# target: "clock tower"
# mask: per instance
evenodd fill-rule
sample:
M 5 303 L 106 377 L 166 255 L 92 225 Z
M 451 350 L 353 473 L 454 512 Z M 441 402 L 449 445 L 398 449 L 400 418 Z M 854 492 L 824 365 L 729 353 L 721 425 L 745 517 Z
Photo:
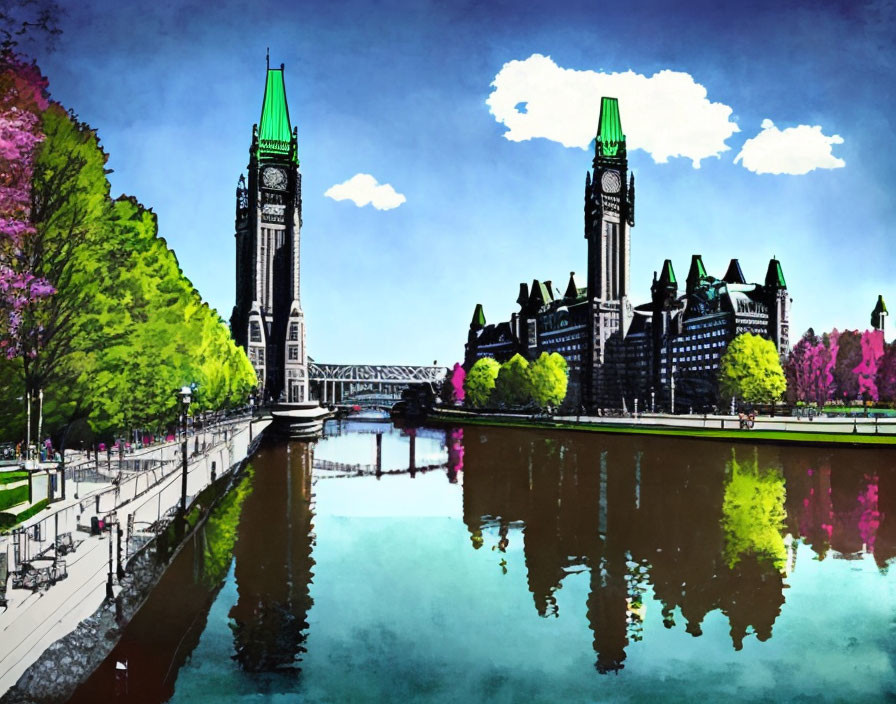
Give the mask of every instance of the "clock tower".
M 285 90 L 284 67 L 271 69 L 268 63 L 260 122 L 253 126 L 247 177 L 240 175 L 236 193 L 236 301 L 231 318 L 231 330 L 235 341 L 245 349 L 256 372 L 263 400 L 302 403 L 308 399 L 308 379 L 304 316 L 300 302 L 301 176 L 297 151 L 297 130 L 291 127 Z
M 630 227 L 634 226 L 634 178 L 628 174 L 625 136 L 622 131 L 617 98 L 602 97 L 592 172 L 586 173 L 585 194 L 585 237 L 588 243 L 588 276 L 587 283 L 591 329 L 590 342 L 590 365 L 586 365 L 583 382 L 584 400 L 588 407 L 607 405 L 614 407 L 619 406 L 624 359 L 614 359 L 614 343 L 621 351 L 621 342 L 633 317 L 630 299 Z

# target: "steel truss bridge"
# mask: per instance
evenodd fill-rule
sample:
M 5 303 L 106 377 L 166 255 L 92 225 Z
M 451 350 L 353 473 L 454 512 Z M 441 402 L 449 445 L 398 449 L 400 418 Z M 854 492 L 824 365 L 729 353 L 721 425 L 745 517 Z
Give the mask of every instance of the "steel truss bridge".
M 400 399 L 403 390 L 412 386 L 427 386 L 435 393 L 448 372 L 448 368 L 437 366 L 364 365 L 327 364 L 309 361 L 309 384 L 312 397 L 327 405 L 344 405 L 355 404 L 362 405 L 389 406 Z

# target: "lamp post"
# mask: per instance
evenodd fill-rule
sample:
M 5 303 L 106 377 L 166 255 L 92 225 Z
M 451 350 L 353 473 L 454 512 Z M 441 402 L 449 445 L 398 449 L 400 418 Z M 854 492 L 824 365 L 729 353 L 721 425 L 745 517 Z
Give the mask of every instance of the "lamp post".
M 43 391 L 44 390 L 40 389 L 38 394 L 39 402 L 39 412 L 37 432 L 38 458 L 40 458 L 40 448 L 42 444 L 41 433 L 42 435 L 42 418 L 43 396 Z
M 111 524 L 113 516 L 110 514 L 109 519 L 108 526 L 105 526 L 109 533 L 108 538 L 109 542 L 108 547 L 108 574 L 106 586 L 106 596 L 107 600 L 112 601 L 114 600 L 113 582 L 113 541 Z
M 182 485 L 181 508 L 181 514 L 185 517 L 186 509 L 187 483 L 188 462 L 187 461 L 187 416 L 188 410 L 191 400 L 192 389 L 188 386 L 183 386 L 177 393 L 181 405 L 182 441 Z
M 25 457 L 26 463 L 30 458 L 31 423 L 31 393 L 29 390 L 26 394 L 27 415 L 26 432 L 26 436 Z

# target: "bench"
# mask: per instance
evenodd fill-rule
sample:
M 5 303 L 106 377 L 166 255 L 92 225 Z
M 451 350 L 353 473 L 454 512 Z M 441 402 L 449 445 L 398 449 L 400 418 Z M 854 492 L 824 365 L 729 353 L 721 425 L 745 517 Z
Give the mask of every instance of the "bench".
M 71 532 L 59 534 L 56 540 L 56 553 L 59 555 L 65 555 L 74 552 L 77 547 L 82 541 L 74 541 Z
M 50 586 L 67 577 L 67 567 L 64 560 L 55 560 L 52 565 L 44 567 L 36 567 L 29 563 L 22 563 L 21 569 L 13 573 L 13 588 L 28 589 L 34 592 L 47 590 Z

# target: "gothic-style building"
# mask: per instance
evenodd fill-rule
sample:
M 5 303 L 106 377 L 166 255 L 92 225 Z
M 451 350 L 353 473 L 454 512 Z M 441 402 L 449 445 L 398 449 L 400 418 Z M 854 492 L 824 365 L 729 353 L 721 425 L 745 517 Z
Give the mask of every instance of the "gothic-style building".
M 236 194 L 236 301 L 231 318 L 231 330 L 235 341 L 245 349 L 257 373 L 260 390 L 264 399 L 294 403 L 305 402 L 308 397 L 308 375 L 304 318 L 300 301 L 301 178 L 297 147 L 297 130 L 291 127 L 285 89 L 284 68 L 282 63 L 279 69 L 268 66 L 260 121 L 253 129 L 249 153 L 248 178 L 240 174 Z
M 763 284 L 747 283 L 737 260 L 733 259 L 721 280 L 707 274 L 701 255 L 694 255 L 682 293 L 670 260 L 665 260 L 659 277 L 654 273 L 650 303 L 634 306 L 631 301 L 630 271 L 631 229 L 634 225 L 635 185 L 627 165 L 626 146 L 616 98 L 603 97 L 592 169 L 586 174 L 584 224 L 588 250 L 586 286 L 581 287 L 573 271 L 562 294 L 549 280 L 521 284 L 517 302 L 521 309 L 506 322 L 488 326 L 481 304 L 476 306 L 466 344 L 465 366 L 468 370 L 478 357 L 491 356 L 502 362 L 518 352 L 531 360 L 544 351 L 562 354 L 571 368 L 567 405 L 576 408 L 629 408 L 670 407 L 675 398 L 676 408 L 706 408 L 717 400 L 718 362 L 728 343 L 737 335 L 749 331 L 772 340 L 782 355 L 789 351 L 789 297 L 780 261 L 771 259 Z

